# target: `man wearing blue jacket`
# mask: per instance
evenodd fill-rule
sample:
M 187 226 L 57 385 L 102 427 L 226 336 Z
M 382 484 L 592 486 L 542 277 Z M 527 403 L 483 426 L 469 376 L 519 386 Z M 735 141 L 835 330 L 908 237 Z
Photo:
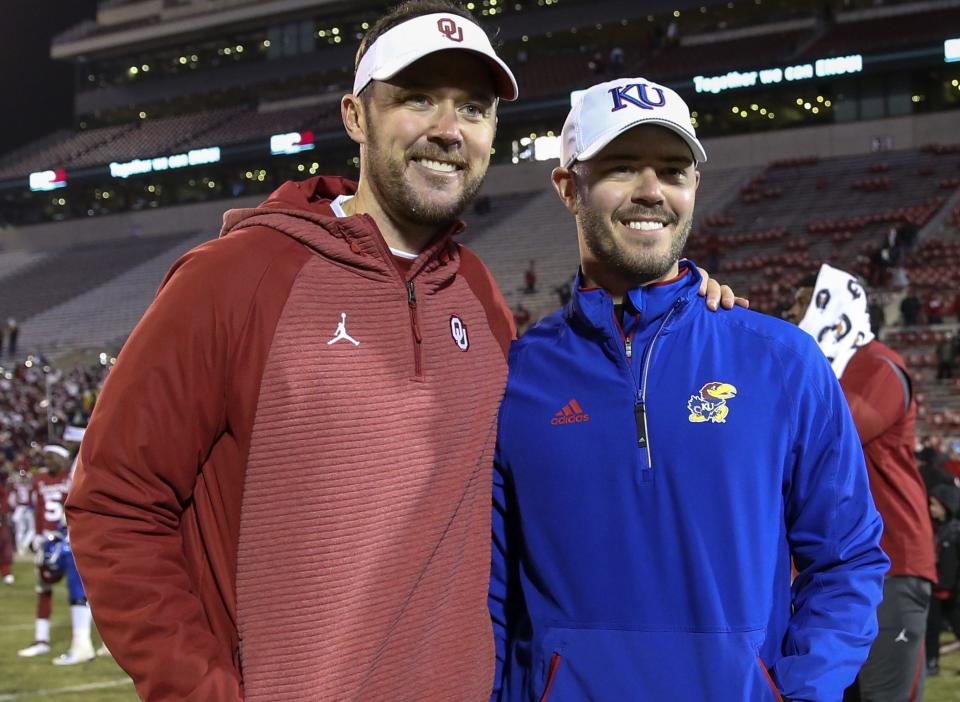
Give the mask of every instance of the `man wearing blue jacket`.
M 860 441 L 832 369 L 810 336 L 782 321 L 738 308 L 718 316 L 695 303 L 700 277 L 694 265 L 679 259 L 690 227 L 704 153 L 681 97 L 667 88 L 637 77 L 600 84 L 587 90 L 568 116 L 562 132 L 562 164 L 551 176 L 558 194 L 577 220 L 581 265 L 570 304 L 536 326 L 512 346 L 508 385 L 500 413 L 494 492 L 494 546 L 490 601 L 498 648 L 493 700 L 557 702 L 770 702 L 777 700 L 838 702 L 865 659 L 877 630 L 876 613 L 888 560 L 879 547 L 882 524 L 870 495 Z M 791 556 L 799 574 L 791 584 Z

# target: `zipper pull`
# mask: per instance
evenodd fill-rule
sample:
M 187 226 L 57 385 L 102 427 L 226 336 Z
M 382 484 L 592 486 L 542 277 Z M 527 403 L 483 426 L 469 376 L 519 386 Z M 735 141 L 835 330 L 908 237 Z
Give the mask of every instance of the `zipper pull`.
M 645 407 L 642 401 L 638 401 L 635 405 L 635 414 L 638 443 L 638 448 L 644 449 L 647 448 L 647 436 L 645 414 Z
M 410 308 L 412 328 L 415 340 L 418 344 L 422 342 L 422 337 L 418 321 L 416 309 L 417 303 L 414 284 L 412 280 L 407 282 L 407 293 L 409 308 Z
M 632 342 L 631 337 L 627 336 L 625 338 L 625 346 L 626 356 L 628 359 L 632 358 Z

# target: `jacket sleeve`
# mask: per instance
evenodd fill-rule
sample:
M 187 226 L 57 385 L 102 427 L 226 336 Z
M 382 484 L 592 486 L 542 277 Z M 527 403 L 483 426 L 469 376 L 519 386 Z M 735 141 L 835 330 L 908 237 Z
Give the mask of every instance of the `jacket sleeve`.
M 781 692 L 790 699 L 814 702 L 841 700 L 845 688 L 852 683 L 868 654 L 878 630 L 876 609 L 882 597 L 883 579 L 890 562 L 879 546 L 883 525 L 871 496 L 861 445 L 842 391 L 822 353 L 814 348 L 807 355 L 803 377 L 785 379 L 799 395 L 793 437 L 793 464 L 784 486 L 784 506 L 787 535 L 798 574 L 792 586 L 793 613 L 782 646 L 783 655 L 772 671 Z
M 72 545 L 101 635 L 120 665 L 133 677 L 139 695 L 146 701 L 186 700 L 224 702 L 242 699 L 241 683 L 229 644 L 218 640 L 213 634 L 188 572 L 179 527 L 185 506 L 190 503 L 198 473 L 216 438 L 224 431 L 226 375 L 231 310 L 218 282 L 224 278 L 223 263 L 207 245 L 181 259 L 165 280 L 156 299 L 126 343 L 98 401 L 81 448 L 80 460 L 67 509 Z
M 882 358 L 873 358 L 868 368 L 863 368 L 861 372 L 869 373 L 869 381 L 854 383 L 855 387 L 844 387 L 844 391 L 862 446 L 870 443 L 903 418 L 907 410 L 904 384 L 891 363 Z
M 495 674 L 491 702 L 496 702 L 500 699 L 508 651 L 508 640 L 510 625 L 508 614 L 510 607 L 509 595 L 510 589 L 510 560 L 508 555 L 507 514 L 507 477 L 505 469 L 499 459 L 499 446 L 494 467 L 493 479 L 492 550 L 491 576 L 488 601 L 494 633 L 496 659 L 495 664 Z
M 494 632 L 496 660 L 493 690 L 490 701 L 497 702 L 507 696 L 503 689 L 506 682 L 510 655 L 510 640 L 516 629 L 519 617 L 525 610 L 519 578 L 520 517 L 511 470 L 507 438 L 504 431 L 505 418 L 509 403 L 506 397 L 501 405 L 493 474 L 492 553 L 491 573 L 488 602 Z M 515 370 L 518 353 L 515 346 L 509 356 L 510 367 Z

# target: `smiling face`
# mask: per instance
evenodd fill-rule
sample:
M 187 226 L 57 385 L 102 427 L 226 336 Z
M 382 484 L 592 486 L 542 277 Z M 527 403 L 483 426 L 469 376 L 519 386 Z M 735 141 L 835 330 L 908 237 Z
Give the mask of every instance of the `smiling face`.
M 575 164 L 571 169 L 557 168 L 553 175 L 554 184 L 568 208 L 577 217 L 582 268 L 587 279 L 619 296 L 631 288 L 676 276 L 678 261 L 690 230 L 699 178 L 690 149 L 678 135 L 662 126 L 642 125 L 625 132 L 590 160 Z
M 464 51 L 445 51 L 426 56 L 386 82 L 374 81 L 364 90 L 362 103 L 361 186 L 368 187 L 385 213 L 396 221 L 422 226 L 438 226 L 452 221 L 463 211 L 480 186 L 487 170 L 496 124 L 496 92 L 490 71 L 483 61 Z

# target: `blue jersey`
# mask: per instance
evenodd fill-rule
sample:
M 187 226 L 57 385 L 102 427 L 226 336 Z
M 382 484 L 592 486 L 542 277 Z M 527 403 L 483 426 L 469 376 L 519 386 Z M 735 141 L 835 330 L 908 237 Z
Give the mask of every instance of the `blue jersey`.
M 501 408 L 494 491 L 494 543 L 490 603 L 496 636 L 498 664 L 493 699 L 514 702 L 547 699 L 552 702 L 764 701 L 789 699 L 836 702 L 855 677 L 877 632 L 876 613 L 888 560 L 878 545 L 883 525 L 870 495 L 861 446 L 843 394 L 827 360 L 809 335 L 780 320 L 741 309 L 712 314 L 698 297 L 699 274 L 689 265 L 675 282 L 630 291 L 621 326 L 608 293 L 577 287 L 570 305 L 541 322 L 513 345 L 507 391 Z M 800 574 L 791 585 L 791 555 Z

